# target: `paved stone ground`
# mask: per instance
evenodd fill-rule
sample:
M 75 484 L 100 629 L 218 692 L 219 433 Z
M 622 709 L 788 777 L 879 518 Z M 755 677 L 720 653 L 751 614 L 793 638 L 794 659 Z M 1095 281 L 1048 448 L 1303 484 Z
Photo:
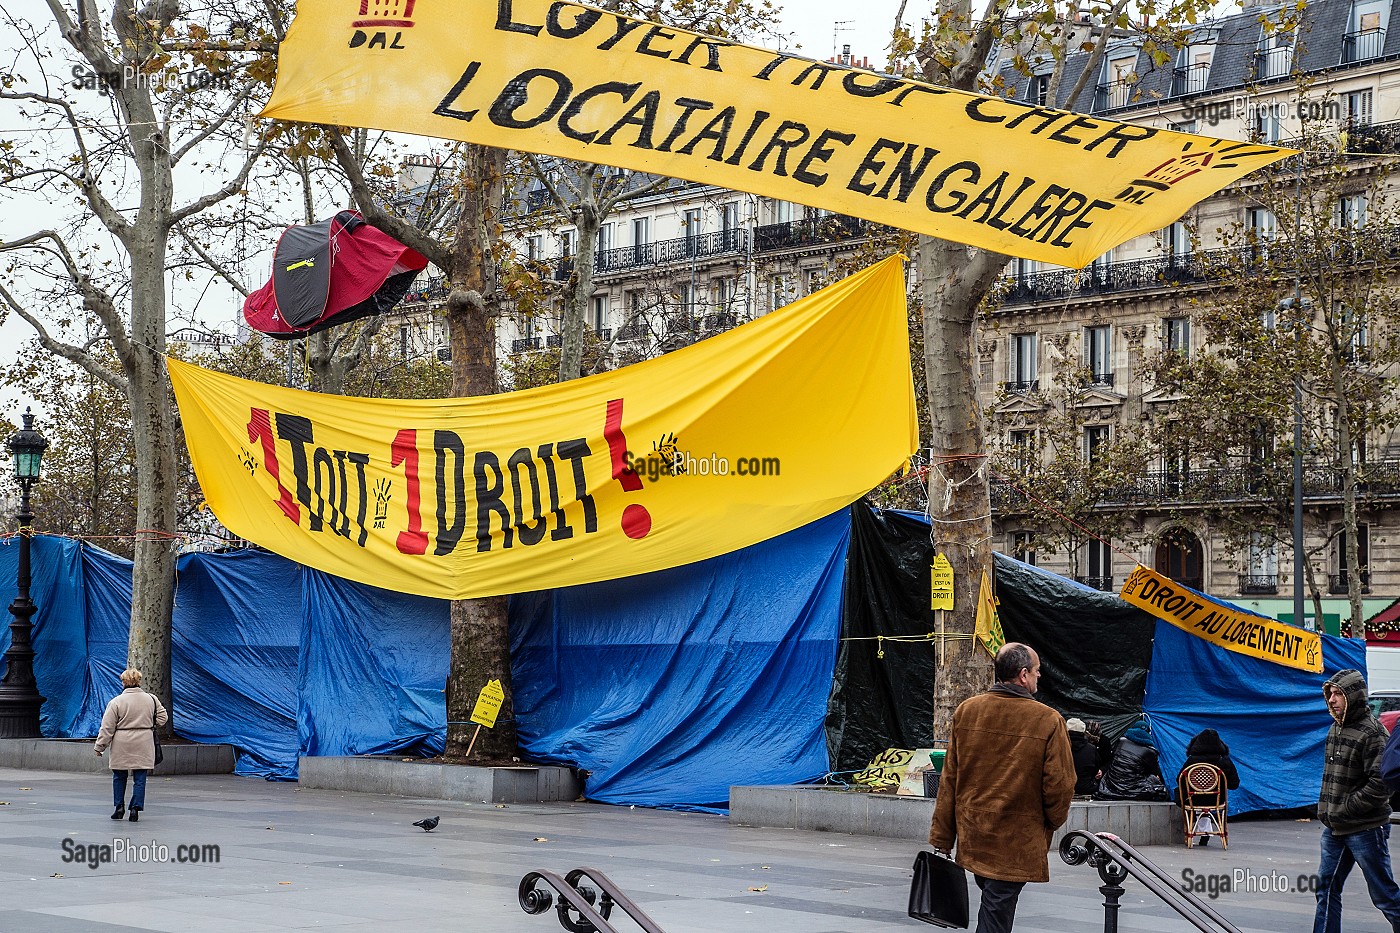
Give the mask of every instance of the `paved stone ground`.
M 526 916 L 515 901 L 518 881 L 530 869 L 599 868 L 635 898 L 668 933 L 867 933 L 899 927 L 929 930 L 903 914 L 915 842 L 729 825 L 724 817 L 583 804 L 493 805 L 423 801 L 316 790 L 235 777 L 193 776 L 151 779 L 148 810 L 138 824 L 109 821 L 110 781 L 105 776 L 0 769 L 0 882 L 0 933 L 172 931 L 176 933 L 234 933 L 325 928 L 340 931 L 560 931 L 556 915 Z M 1278 871 L 1290 879 L 1316 868 L 1318 824 L 1312 822 L 1235 822 L 1230 850 L 1155 847 L 1145 851 L 1176 878 L 1187 868 L 1197 872 Z M 1017 921 L 1017 933 L 1061 933 L 1103 929 L 1097 875 L 1087 866 L 1069 867 L 1053 857 L 1051 884 L 1028 886 Z M 1212 903 L 1246 933 L 1310 931 L 1313 899 L 1309 894 L 1227 892 Z M 96 869 L 63 861 L 65 838 L 77 845 L 111 843 L 115 835 L 138 845 L 218 844 L 218 864 L 100 864 Z M 1189 931 L 1193 928 L 1129 880 L 1119 927 L 1125 931 Z M 1358 872 L 1349 883 L 1346 933 L 1380 933 L 1390 928 L 1368 901 Z M 409 824 L 433 813 L 443 817 L 437 831 L 427 835 Z

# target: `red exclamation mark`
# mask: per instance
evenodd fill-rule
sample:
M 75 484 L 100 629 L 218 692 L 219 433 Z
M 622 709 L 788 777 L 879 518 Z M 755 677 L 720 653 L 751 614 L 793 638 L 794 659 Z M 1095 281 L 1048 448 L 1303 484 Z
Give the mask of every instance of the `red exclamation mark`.
M 640 491 L 644 487 L 641 478 L 626 464 L 627 443 L 622 428 L 623 399 L 608 400 L 604 435 L 609 447 L 613 469 L 613 478 L 619 480 L 625 492 Z M 638 539 L 645 537 L 651 529 L 651 517 L 644 505 L 632 504 L 625 507 L 621 521 L 622 530 L 629 538 Z

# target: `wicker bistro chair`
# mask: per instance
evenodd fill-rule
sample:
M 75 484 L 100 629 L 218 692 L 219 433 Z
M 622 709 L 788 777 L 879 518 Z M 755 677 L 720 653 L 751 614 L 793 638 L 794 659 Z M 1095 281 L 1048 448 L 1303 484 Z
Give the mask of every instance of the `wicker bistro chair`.
M 1178 779 L 1178 799 L 1184 815 L 1184 831 L 1186 848 L 1191 848 L 1197 836 L 1220 836 L 1224 847 L 1228 848 L 1227 799 L 1228 794 L 1224 772 L 1214 765 L 1207 763 L 1195 763 L 1182 770 Z

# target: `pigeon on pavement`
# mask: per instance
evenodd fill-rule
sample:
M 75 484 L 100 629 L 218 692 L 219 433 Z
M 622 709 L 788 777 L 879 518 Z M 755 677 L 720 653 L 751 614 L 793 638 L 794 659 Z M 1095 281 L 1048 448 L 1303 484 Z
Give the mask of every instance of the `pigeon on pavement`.
M 436 828 L 440 821 L 440 816 L 435 816 L 414 822 L 412 825 L 422 828 L 426 832 L 430 832 Z

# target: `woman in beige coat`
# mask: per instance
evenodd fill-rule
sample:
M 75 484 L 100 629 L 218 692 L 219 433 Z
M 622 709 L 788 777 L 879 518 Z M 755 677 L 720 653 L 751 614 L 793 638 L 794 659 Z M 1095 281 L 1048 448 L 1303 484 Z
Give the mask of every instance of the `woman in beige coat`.
M 128 668 L 120 676 L 124 691 L 107 704 L 95 746 L 99 758 L 110 745 L 112 753 L 109 760 L 113 776 L 113 793 L 115 810 L 110 819 L 121 820 L 125 814 L 124 800 L 129 771 L 134 777 L 129 820 L 136 823 L 143 807 L 147 773 L 155 767 L 153 725 L 164 725 L 168 720 L 168 714 L 158 698 L 140 688 L 141 671 Z

